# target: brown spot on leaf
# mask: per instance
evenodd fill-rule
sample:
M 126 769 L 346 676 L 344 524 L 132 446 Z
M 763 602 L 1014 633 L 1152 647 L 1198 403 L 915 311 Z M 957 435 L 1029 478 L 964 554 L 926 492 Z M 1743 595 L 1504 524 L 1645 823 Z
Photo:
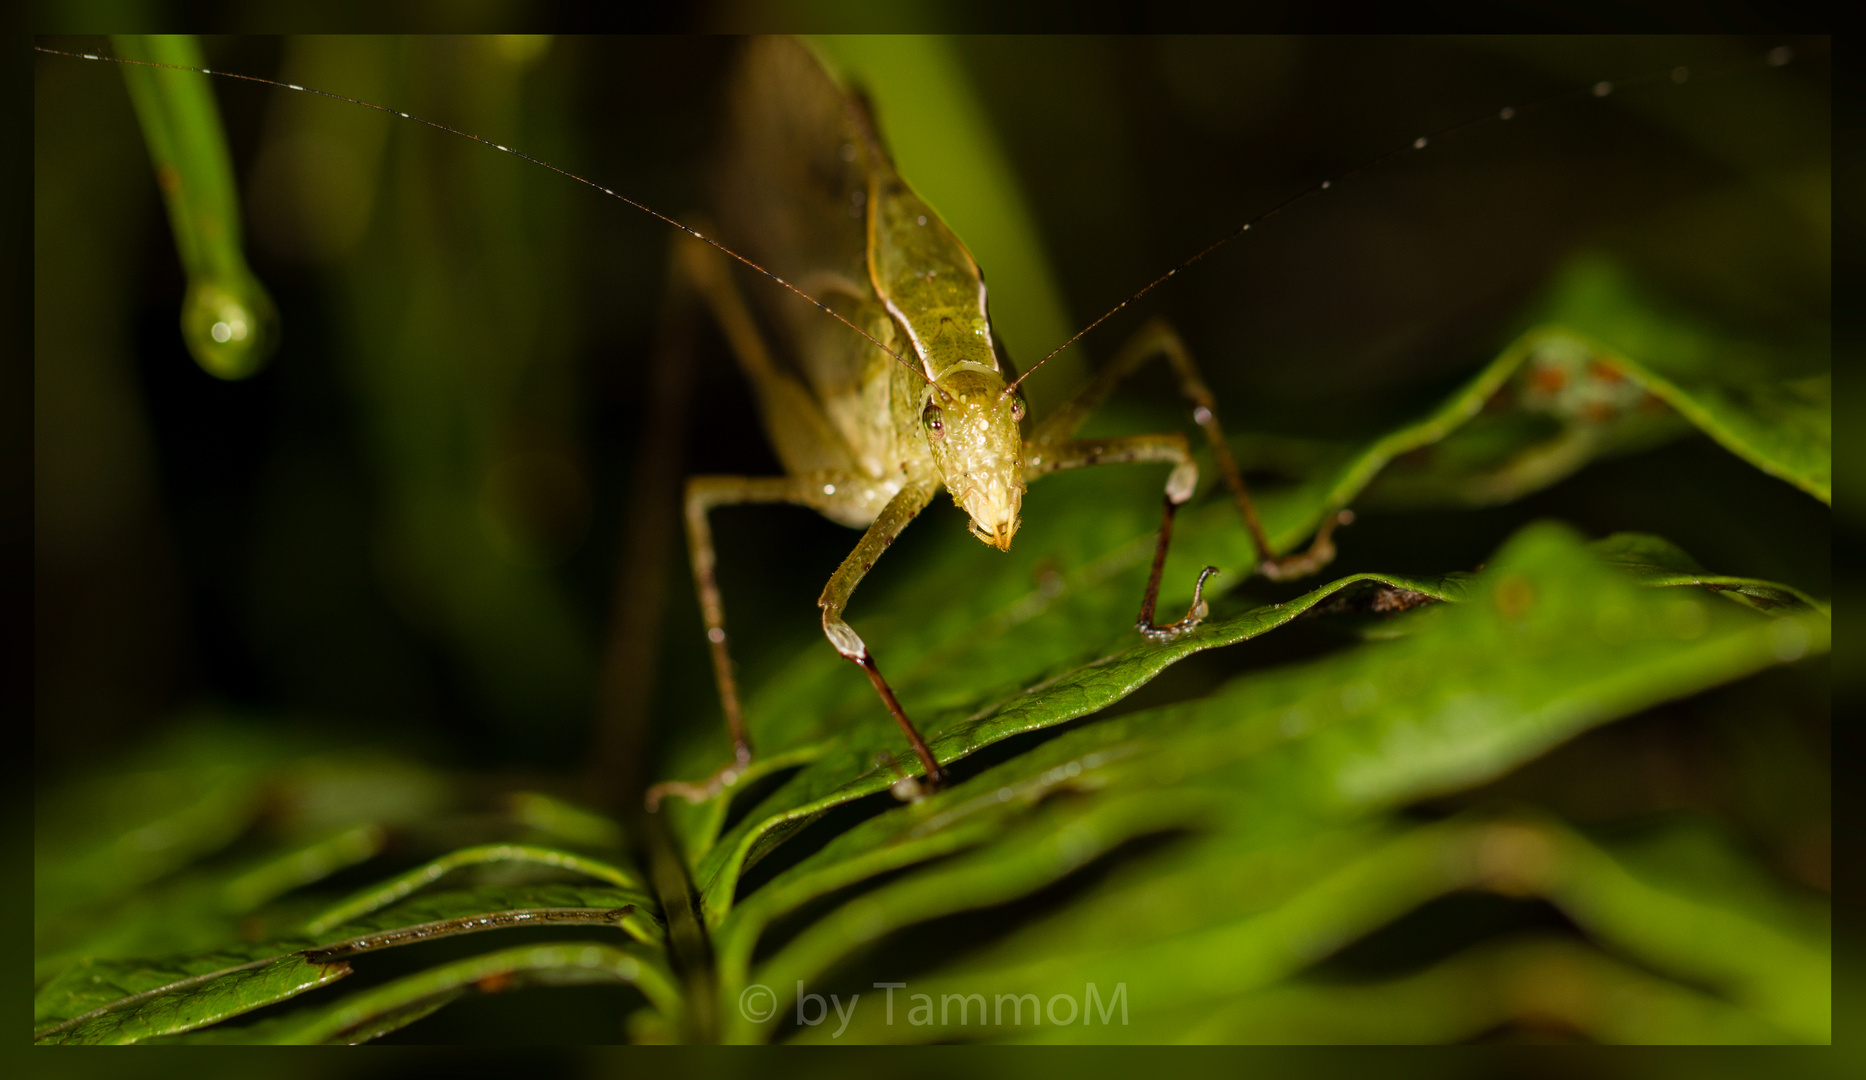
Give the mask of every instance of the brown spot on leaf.
M 1551 393 L 1561 390 L 1567 383 L 1567 373 L 1560 368 L 1553 366 L 1537 366 L 1530 374 L 1529 382 L 1535 389 Z
M 476 981 L 475 986 L 481 993 L 494 994 L 502 992 L 508 988 L 512 981 L 511 973 L 502 971 L 489 974 Z

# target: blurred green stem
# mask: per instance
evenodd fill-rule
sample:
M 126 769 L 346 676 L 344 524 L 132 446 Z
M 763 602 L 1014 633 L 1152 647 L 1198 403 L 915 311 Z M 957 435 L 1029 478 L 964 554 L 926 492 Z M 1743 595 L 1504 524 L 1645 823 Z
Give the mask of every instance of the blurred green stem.
M 182 333 L 193 356 L 204 370 L 222 379 L 242 379 L 258 371 L 278 343 L 278 317 L 274 303 L 248 267 L 242 250 L 240 206 L 224 129 L 205 75 L 149 65 L 205 66 L 197 40 L 187 35 L 120 35 L 112 38 L 118 57 L 143 62 L 122 65 L 130 96 L 142 127 L 189 285 L 182 311 Z

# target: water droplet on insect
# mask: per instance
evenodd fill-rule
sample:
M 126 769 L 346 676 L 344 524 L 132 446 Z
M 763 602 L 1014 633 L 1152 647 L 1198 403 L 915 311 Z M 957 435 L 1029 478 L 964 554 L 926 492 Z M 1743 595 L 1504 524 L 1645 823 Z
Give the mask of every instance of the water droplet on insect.
M 1321 183 L 1320 187 L 1325 190 L 1330 188 L 1332 185 L 1332 181 L 1325 180 Z
M 924 215 L 920 215 L 917 219 L 917 223 L 922 226 L 926 226 L 928 218 Z
M 1671 76 L 1672 81 L 1676 84 L 1682 84 L 1687 81 L 1689 74 L 1688 68 L 1681 66 L 1673 69 Z
M 825 484 L 823 490 L 825 495 L 833 495 L 836 491 L 835 485 L 831 484 Z
M 1513 118 L 1516 110 L 1512 107 L 1505 107 L 1499 111 L 1499 118 L 1506 121 Z
M 1596 82 L 1592 89 L 1593 95 L 1597 97 L 1604 97 L 1609 95 L 1613 89 L 1613 84 L 1608 81 Z
M 1793 50 L 1786 46 L 1780 46 L 1767 53 L 1767 62 L 1770 66 L 1779 67 L 1789 63 L 1793 57 Z
M 213 324 L 211 335 L 216 342 L 224 343 L 230 340 L 232 336 L 231 328 L 225 321 L 218 321 Z
M 1213 418 L 1210 410 L 1203 406 L 1198 406 L 1193 413 L 1193 417 L 1198 424 L 1203 425 L 1209 422 Z
M 723 643 L 726 639 L 725 631 L 719 627 L 713 627 L 708 629 L 707 634 L 709 641 L 718 644 Z
M 1414 149 L 1423 149 L 1427 144 L 1427 139 L 1424 137 L 1420 137 L 1415 139 L 1412 145 Z

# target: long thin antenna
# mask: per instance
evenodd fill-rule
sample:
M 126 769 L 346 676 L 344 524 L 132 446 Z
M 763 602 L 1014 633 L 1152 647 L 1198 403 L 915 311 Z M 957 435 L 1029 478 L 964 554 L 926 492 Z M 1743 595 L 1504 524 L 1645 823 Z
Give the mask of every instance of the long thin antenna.
M 1310 198 L 1407 154 L 1425 149 L 1430 143 L 1456 137 L 1474 128 L 1506 120 L 1576 98 L 1605 98 L 1620 89 L 1630 89 L 1663 82 L 1682 84 L 1691 76 L 1687 67 L 1679 66 L 1621 81 L 1600 81 L 1585 87 L 1554 94 L 1521 107 L 1505 106 L 1494 112 L 1415 139 L 1332 179 L 1325 180 L 1287 199 L 1202 248 L 1112 307 L 1026 370 L 1001 393 L 1007 395 L 1044 364 L 1122 310 L 1216 250 L 1236 240 L 1255 227 Z M 1769 67 L 1780 67 L 1793 60 L 1793 50 L 1784 45 L 1771 50 L 1760 58 L 1716 69 L 1707 76 L 1713 78 L 1751 69 L 1759 63 Z
M 247 74 L 153 61 L 74 52 L 34 45 L 35 51 L 52 55 L 190 72 L 245 81 L 315 95 L 382 112 L 476 142 L 549 170 L 625 203 L 710 246 L 782 286 L 846 326 L 921 378 L 923 382 L 931 382 L 920 368 L 831 308 L 786 279 L 733 250 L 722 243 L 663 213 L 599 183 L 544 160 L 463 130 L 386 106 L 332 92 Z

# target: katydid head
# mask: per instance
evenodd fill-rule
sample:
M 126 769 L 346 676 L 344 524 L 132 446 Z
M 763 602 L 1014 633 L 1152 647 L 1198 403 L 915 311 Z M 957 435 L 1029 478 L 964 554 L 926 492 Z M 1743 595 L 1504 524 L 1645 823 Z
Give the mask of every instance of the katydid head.
M 961 364 L 927 387 L 921 422 L 933 459 L 956 504 L 970 516 L 972 533 L 988 545 L 1007 551 L 1020 523 L 1019 515 L 1024 487 L 1022 441 L 1019 425 L 1023 410 L 1022 398 L 1005 394 L 1005 380 L 998 372 L 977 363 Z

